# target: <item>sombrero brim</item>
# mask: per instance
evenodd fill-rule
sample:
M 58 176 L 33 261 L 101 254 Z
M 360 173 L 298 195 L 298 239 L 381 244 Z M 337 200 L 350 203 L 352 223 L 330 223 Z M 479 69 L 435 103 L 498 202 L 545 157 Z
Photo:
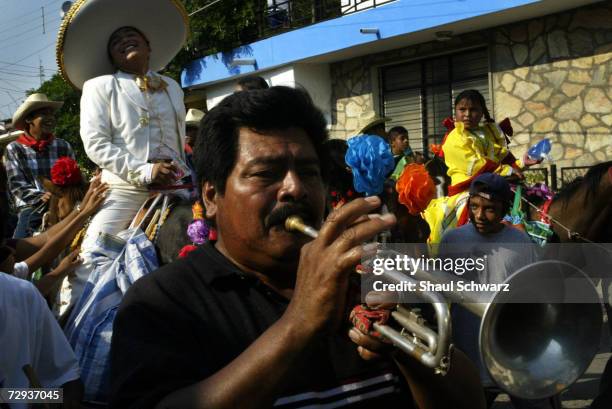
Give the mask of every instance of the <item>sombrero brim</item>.
M 189 31 L 188 15 L 180 0 L 77 0 L 65 16 L 59 30 L 56 51 L 57 61 L 62 77 L 75 88 L 82 89 L 84 82 L 95 77 L 116 72 L 108 57 L 107 46 L 111 34 L 119 28 L 127 26 L 135 27 L 145 35 L 151 46 L 151 52 L 149 68 L 155 72 L 164 68 L 180 50 L 187 38 Z
M 13 116 L 12 121 L 12 126 L 16 129 L 23 130 L 24 122 L 26 117 L 32 112 L 40 109 L 47 108 L 51 108 L 55 111 L 62 107 L 64 103 L 60 101 L 32 101 L 34 102 L 25 103 L 17 109 Z
M 367 124 L 363 127 L 361 129 L 359 132 L 361 134 L 365 133 L 367 130 L 382 123 L 387 122 L 391 120 L 391 118 L 385 118 L 387 117 L 382 118 L 381 117 L 374 119 Z

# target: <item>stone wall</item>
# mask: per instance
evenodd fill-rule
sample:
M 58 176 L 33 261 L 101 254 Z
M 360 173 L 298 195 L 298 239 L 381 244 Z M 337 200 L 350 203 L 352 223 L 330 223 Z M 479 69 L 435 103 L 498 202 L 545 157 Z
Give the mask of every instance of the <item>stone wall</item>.
M 560 167 L 589 165 L 593 163 L 612 159 L 612 2 L 608 1 L 600 4 L 503 27 L 497 29 L 492 48 L 493 94 L 496 118 L 510 117 L 515 131 L 512 147 L 513 152 L 520 155 L 532 144 L 545 137 L 550 138 L 553 143 L 552 159 Z
M 426 58 L 430 55 L 456 51 L 461 48 L 488 44 L 491 50 L 493 112 L 496 119 L 511 118 L 515 131 L 511 149 L 519 156 L 530 146 L 544 137 L 550 138 L 553 143 L 552 159 L 559 167 L 589 165 L 593 163 L 612 159 L 612 0 L 595 5 L 497 28 L 458 36 L 447 42 L 431 42 L 336 63 L 331 65 L 332 85 L 332 137 L 346 138 L 354 134 L 361 125 L 358 118 L 363 114 L 376 109 L 374 95 L 379 93 L 372 80 L 380 65 L 396 63 L 413 58 Z

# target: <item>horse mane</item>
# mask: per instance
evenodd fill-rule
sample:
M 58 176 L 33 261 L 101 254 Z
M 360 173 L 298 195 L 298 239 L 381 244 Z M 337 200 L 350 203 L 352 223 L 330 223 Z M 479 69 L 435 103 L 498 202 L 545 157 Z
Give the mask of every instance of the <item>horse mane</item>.
M 585 175 L 577 177 L 562 188 L 557 194 L 555 198 L 562 201 L 565 208 L 569 202 L 570 198 L 574 196 L 578 189 L 586 185 L 586 194 L 584 198 L 584 205 L 589 201 L 587 200 L 594 198 L 597 193 L 603 175 L 607 173 L 608 169 L 612 166 L 612 161 L 607 161 L 595 165 L 589 168 L 589 169 Z

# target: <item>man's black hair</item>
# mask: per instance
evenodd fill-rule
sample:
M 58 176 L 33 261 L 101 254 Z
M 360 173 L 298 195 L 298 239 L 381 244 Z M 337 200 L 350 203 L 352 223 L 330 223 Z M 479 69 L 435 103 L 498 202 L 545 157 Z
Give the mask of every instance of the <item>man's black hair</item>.
M 200 183 L 211 182 L 222 195 L 225 191 L 226 181 L 234 166 L 237 158 L 239 129 L 243 127 L 262 133 L 273 130 L 283 130 L 292 127 L 303 129 L 310 139 L 319 158 L 323 177 L 327 181 L 327 167 L 324 159 L 324 143 L 328 137 L 326 121 L 322 113 L 315 105 L 306 91 L 282 86 L 276 86 L 268 89 L 236 92 L 223 99 L 219 104 L 209 111 L 202 121 L 194 150 L 194 157 L 197 176 Z
M 408 131 L 405 127 L 401 126 L 395 126 L 390 129 L 387 134 L 387 138 L 389 143 L 391 143 L 395 137 L 399 136 L 400 135 L 404 135 L 408 136 Z M 396 136 L 392 135 L 396 133 Z
M 392 127 L 388 132 L 389 133 L 396 133 L 404 135 L 408 135 L 408 131 L 405 127 L 401 126 L 394 126 L 396 127 Z
M 237 81 L 237 85 L 239 85 L 242 89 L 242 91 L 246 91 L 264 89 L 268 89 L 269 86 L 265 79 L 259 76 L 253 76 L 247 76 L 242 78 Z

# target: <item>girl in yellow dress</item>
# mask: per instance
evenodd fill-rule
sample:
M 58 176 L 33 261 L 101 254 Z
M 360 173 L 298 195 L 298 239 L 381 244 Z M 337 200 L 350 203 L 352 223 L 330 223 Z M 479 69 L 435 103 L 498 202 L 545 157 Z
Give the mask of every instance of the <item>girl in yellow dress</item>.
M 477 90 L 465 90 L 455 98 L 455 116 L 454 129 L 447 134 L 442 142 L 441 150 L 438 154 L 442 156 L 448 168 L 447 174 L 451 179 L 451 185 L 448 190 L 448 196 L 438 198 L 431 201 L 424 212 L 424 217 L 430 227 L 431 233 L 428 241 L 432 244 L 439 243 L 442 236 L 446 230 L 465 224 L 468 220 L 466 204 L 468 196 L 468 189 L 472 180 L 481 173 L 492 172 L 505 176 L 516 175 L 522 179 L 521 169 L 525 166 L 529 166 L 539 162 L 529 159 L 526 155 L 523 161 L 517 161 L 508 149 L 505 135 L 501 128 L 494 122 L 489 113 L 483 96 Z M 484 115 L 485 122 L 481 124 Z

